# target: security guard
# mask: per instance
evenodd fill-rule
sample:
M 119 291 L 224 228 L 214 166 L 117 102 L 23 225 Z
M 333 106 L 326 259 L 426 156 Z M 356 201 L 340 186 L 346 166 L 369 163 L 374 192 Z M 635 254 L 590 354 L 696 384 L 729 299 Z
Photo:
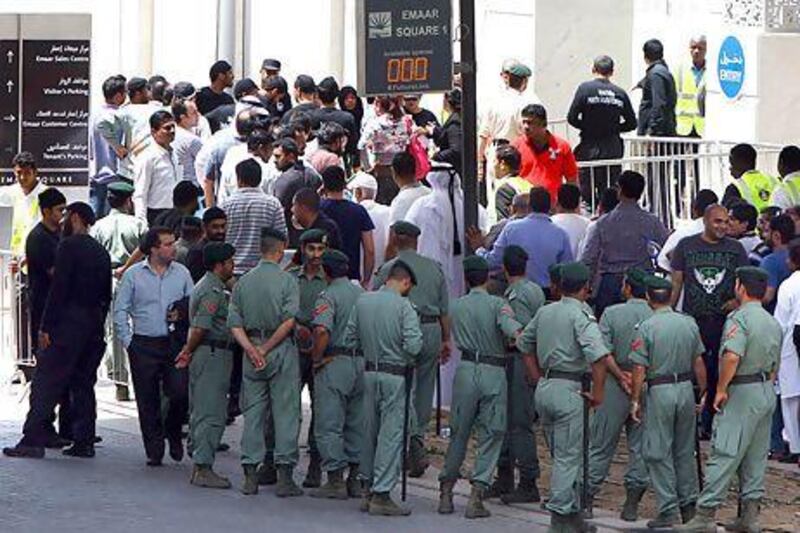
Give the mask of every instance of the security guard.
M 417 253 L 417 245 L 420 229 L 410 222 L 400 221 L 392 225 L 390 237 L 398 250 L 397 258 L 409 265 L 415 274 L 418 283 L 412 289 L 408 297 L 419 315 L 421 328 L 423 335 L 423 346 L 414 370 L 414 389 L 412 393 L 412 399 L 415 415 L 412 420 L 409 460 L 409 477 L 422 477 L 428 465 L 425 449 L 424 438 L 431 415 L 438 363 L 446 363 L 451 348 L 449 320 L 448 316 L 449 296 L 445 277 L 438 263 Z M 373 288 L 379 288 L 385 281 L 391 268 L 395 261 L 391 260 L 383 265 L 376 274 Z
M 90 231 L 90 235 L 96 239 L 106 250 L 110 255 L 112 268 L 116 269 L 126 264 L 139 245 L 141 239 L 147 231 L 147 225 L 145 221 L 133 216 L 133 204 L 131 198 L 135 188 L 125 180 L 108 184 L 108 201 L 111 209 L 108 215 L 98 220 Z M 126 402 L 129 398 L 129 375 L 125 353 L 121 344 L 114 335 L 110 345 L 111 353 L 106 355 L 106 366 L 108 375 L 116 384 L 116 400 Z
M 782 149 L 778 157 L 777 167 L 781 180 L 780 184 L 776 187 L 771 198 L 771 204 L 782 209 L 786 209 L 800 204 L 800 148 L 793 145 L 782 147 Z
M 220 444 L 227 416 L 227 395 L 233 362 L 229 332 L 227 325 L 229 295 L 226 289 L 226 283 L 233 275 L 235 248 L 228 243 L 212 242 L 204 246 L 203 255 L 207 272 L 194 288 L 190 297 L 189 308 L 190 328 L 187 340 L 176 360 L 176 367 L 189 367 L 190 427 L 194 467 L 190 480 L 191 484 L 203 487 L 228 489 L 232 485 L 228 479 L 215 473 L 212 468 L 216 451 Z
M 390 492 L 398 482 L 404 445 L 403 438 L 408 397 L 413 366 L 422 348 L 423 338 L 417 314 L 407 296 L 417 281 L 415 274 L 409 265 L 398 259 L 387 273 L 387 281 L 379 291 L 362 294 L 357 301 L 346 329 L 346 347 L 355 350 L 362 350 L 365 360 L 364 393 L 365 423 L 365 439 L 361 454 L 360 473 L 366 485 L 360 509 L 373 515 L 406 516 L 412 513 L 410 509 L 398 506 L 390 497 Z
M 314 422 L 314 431 L 323 468 L 327 474 L 327 484 L 311 493 L 312 497 L 343 499 L 360 496 L 359 465 L 361 449 L 364 438 L 364 414 L 363 410 L 364 386 L 364 361 L 362 352 L 355 352 L 345 347 L 345 330 L 351 313 L 357 299 L 365 291 L 358 285 L 350 282 L 348 278 L 348 256 L 336 250 L 327 250 L 322 257 L 322 267 L 329 285 L 318 297 L 313 311 L 314 345 L 312 352 L 317 412 Z M 344 474 L 349 465 L 349 476 L 345 483 Z
M 772 414 L 775 406 L 775 396 L 772 384 L 778 369 L 782 336 L 779 324 L 761 305 L 768 283 L 768 273 L 762 269 L 751 267 L 742 267 L 737 270 L 736 294 L 741 306 L 729 315 L 724 330 L 725 334 L 720 353 L 720 373 L 714 405 L 719 414 L 715 418 L 715 423 L 711 454 L 706 466 L 705 485 L 697 503 L 698 507 L 694 519 L 678 530 L 698 532 L 716 531 L 715 512 L 724 502 L 733 477 L 738 473 L 743 514 L 733 524 L 725 526 L 729 531 L 762 531 L 758 521 L 760 499 L 764 496 L 764 482 Z
M 302 233 L 299 240 L 302 256 L 302 266 L 294 266 L 287 270 L 296 277 L 299 289 L 300 302 L 295 324 L 295 335 L 300 358 L 300 388 L 308 386 L 311 403 L 311 422 L 309 426 L 308 440 L 310 459 L 307 474 L 302 484 L 305 487 L 319 487 L 321 483 L 321 462 L 314 435 L 314 428 L 316 408 L 313 369 L 311 357 L 312 343 L 311 321 L 316 301 L 327 286 L 326 277 L 322 269 L 321 257 L 327 248 L 327 232 L 319 229 L 311 229 Z
M 599 323 L 600 330 L 606 343 L 612 350 L 613 356 L 607 360 L 609 371 L 613 378 L 606 385 L 604 402 L 594 413 L 591 424 L 591 439 L 589 455 L 589 498 L 593 499 L 608 474 L 622 430 L 626 432 L 628 451 L 628 465 L 624 478 L 626 497 L 620 517 L 626 521 L 637 521 L 638 505 L 648 485 L 647 469 L 641 456 L 641 446 L 642 426 L 629 420 L 632 365 L 629 358 L 630 349 L 639 323 L 653 315 L 646 299 L 646 272 L 640 269 L 630 269 L 626 274 L 623 290 L 624 303 L 611 306 L 605 309 Z
M 676 78 L 676 87 L 678 95 L 675 109 L 676 117 L 676 134 L 683 137 L 702 137 L 704 133 L 706 84 L 706 56 L 707 44 L 705 35 L 699 35 L 691 38 L 689 46 L 692 62 L 681 67 Z
M 440 500 L 438 512 L 442 514 L 454 513 L 453 490 L 466 454 L 468 443 L 474 427 L 476 434 L 478 451 L 471 479 L 472 489 L 465 513 L 465 518 L 484 518 L 492 514 L 483 506 L 483 493 L 489 486 L 502 446 L 507 427 L 506 340 L 514 341 L 522 327 L 515 319 L 512 309 L 503 299 L 488 294 L 486 290 L 489 272 L 489 263 L 479 256 L 469 256 L 462 262 L 469 293 L 453 302 L 452 311 L 453 330 L 457 345 L 463 354 L 457 367 L 453 385 L 452 415 L 450 421 L 452 435 L 445 457 L 445 463 L 440 475 Z
M 702 400 L 706 389 L 706 372 L 702 357 L 704 349 L 697 324 L 690 316 L 675 312 L 669 305 L 672 289 L 670 280 L 649 275 L 646 281 L 648 302 L 655 313 L 639 325 L 637 334 L 631 346 L 630 359 L 633 364 L 632 392 L 629 412 L 635 422 L 644 421 L 642 441 L 642 455 L 647 466 L 659 509 L 658 516 L 646 524 L 651 528 L 669 528 L 681 521 L 686 522 L 693 518 L 698 491 L 698 477 L 694 457 L 696 438 L 696 413 L 700 409 L 695 403 L 692 380 L 696 379 Z M 647 398 L 642 418 L 642 392 L 646 380 L 647 386 Z
M 490 490 L 493 494 L 485 494 L 484 497 L 493 497 L 499 495 L 502 501 L 507 504 L 514 503 L 537 502 L 540 498 L 536 481 L 540 473 L 534 429 L 534 423 L 536 416 L 534 402 L 535 386 L 527 379 L 524 362 L 519 351 L 513 345 L 508 351 L 506 374 L 509 394 L 508 411 L 508 426 L 498 463 L 498 475 Z M 508 284 L 504 296 L 514 313 L 516 319 L 520 324 L 527 325 L 545 301 L 544 292 L 539 286 L 526 278 L 527 252 L 519 246 L 513 245 L 505 248 L 503 259 L 504 271 Z M 521 471 L 519 485 L 514 489 L 514 465 Z
M 300 410 L 299 369 L 297 352 L 291 335 L 299 308 L 299 293 L 296 278 L 280 269 L 279 263 L 282 259 L 286 244 L 286 235 L 272 228 L 266 227 L 261 230 L 261 247 L 262 258 L 258 265 L 242 277 L 235 286 L 229 309 L 228 324 L 235 339 L 242 347 L 246 356 L 244 360 L 241 405 L 244 421 L 241 444 L 243 469 L 245 476 L 242 492 L 249 495 L 258 493 L 257 465 L 265 458 L 264 426 L 271 407 L 275 437 L 275 452 L 274 459 L 278 472 L 276 495 L 282 497 L 302 495 L 302 490 L 294 484 L 293 471 L 298 459 L 298 439 L 300 423 Z
M 756 170 L 757 156 L 756 150 L 749 144 L 742 143 L 734 146 L 731 150 L 729 156 L 730 172 L 734 182 L 727 187 L 723 197 L 722 204 L 727 205 L 731 198 L 740 197 L 753 206 L 760 212 L 765 208 L 771 205 L 771 198 L 774 190 L 780 182 L 774 177 Z
M 582 415 L 585 401 L 596 407 L 602 403 L 606 368 L 606 357 L 609 353 L 592 312 L 584 305 L 589 293 L 590 272 L 584 264 L 564 263 L 560 268 L 562 297 L 560 301 L 542 307 L 523 331 L 517 341 L 517 347 L 522 353 L 535 355 L 525 358 L 531 380 L 540 377 L 535 394 L 536 410 L 542 422 L 553 459 L 550 487 L 550 499 L 546 505 L 551 514 L 550 532 L 578 531 L 585 526 L 578 512 L 579 508 L 576 490 L 582 469 L 580 443 L 583 439 Z M 591 392 L 581 393 L 582 381 L 591 364 L 592 384 Z

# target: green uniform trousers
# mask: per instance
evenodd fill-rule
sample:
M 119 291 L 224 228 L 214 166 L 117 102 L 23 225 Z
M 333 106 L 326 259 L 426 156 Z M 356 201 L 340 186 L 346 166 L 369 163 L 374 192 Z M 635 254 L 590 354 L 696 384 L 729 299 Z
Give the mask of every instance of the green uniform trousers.
M 521 356 L 515 352 L 507 368 L 507 381 L 509 388 L 510 398 L 507 409 L 508 415 L 508 426 L 498 463 L 500 467 L 515 467 L 519 468 L 521 480 L 536 480 L 540 473 L 535 432 L 536 413 L 535 408 L 535 385 L 530 385 L 526 377 L 526 370 Z
M 257 465 L 265 459 L 266 450 L 265 441 L 265 425 L 271 414 L 273 422 L 275 443 L 274 460 L 275 465 L 296 465 L 298 458 L 298 439 L 300 427 L 301 401 L 300 396 L 298 359 L 296 349 L 292 341 L 287 339 L 267 355 L 267 365 L 257 372 L 248 357 L 244 357 L 242 390 L 240 397 L 240 406 L 244 419 L 241 443 L 242 465 Z
M 123 346 L 121 341 L 117 336 L 114 330 L 113 323 L 113 312 L 109 312 L 107 316 L 106 325 L 106 339 L 110 339 L 106 346 L 105 361 L 108 378 L 116 384 L 128 386 L 130 381 L 130 376 L 126 350 Z M 112 284 L 112 293 L 115 298 L 119 282 L 115 277 Z
M 776 401 L 776 397 L 771 382 L 730 385 L 728 402 L 714 418 L 711 456 L 706 464 L 704 489 L 698 500 L 698 505 L 707 508 L 717 508 L 723 504 L 730 484 L 734 476 L 739 473 L 742 500 L 760 500 L 764 494 L 764 477 L 767 464 L 771 420 Z
M 195 465 L 212 465 L 225 428 L 228 402 L 227 398 L 233 362 L 232 351 L 200 345 L 194 352 L 189 365 L 190 436 L 193 450 L 192 458 Z
M 641 454 L 641 445 L 643 426 L 629 419 L 630 398 L 612 376 L 606 380 L 604 399 L 602 404 L 595 410 L 590 425 L 589 472 L 588 471 L 589 491 L 592 496 L 596 495 L 609 472 L 610 465 L 615 454 L 622 429 L 626 431 L 628 452 L 628 463 L 624 478 L 624 484 L 627 490 L 647 488 L 649 481 L 646 467 Z
M 679 508 L 696 502 L 698 494 L 698 477 L 694 455 L 696 424 L 695 406 L 693 389 L 691 381 L 674 384 L 665 384 L 648 387 L 647 398 L 644 409 L 642 452 L 645 461 L 661 515 L 674 515 L 678 513 Z
M 570 380 L 545 378 L 538 381 L 535 396 L 536 407 L 543 428 L 553 462 L 550 484 L 550 498 L 546 505 L 548 511 L 561 515 L 569 515 L 579 511 L 578 491 L 582 473 L 583 411 L 584 401 L 580 394 L 582 384 Z
M 424 437 L 431 417 L 433 406 L 433 398 L 435 389 L 438 364 L 442 341 L 440 324 L 438 322 L 421 324 L 423 336 L 423 345 L 417 361 L 414 374 L 414 383 L 412 393 L 413 411 L 414 415 L 412 420 L 410 432 L 411 437 L 415 442 L 411 448 L 412 452 L 424 455 Z
M 403 432 L 405 397 L 405 378 L 381 372 L 364 372 L 364 412 L 365 430 L 363 447 L 361 452 L 360 467 L 361 476 L 372 484 L 372 492 L 387 493 L 393 489 L 399 479 L 403 449 Z
M 322 468 L 326 471 L 338 470 L 352 464 L 359 464 L 364 434 L 364 357 L 354 357 L 343 355 L 338 355 L 315 374 L 314 380 L 316 407 L 314 422 L 314 432 L 318 449 L 322 460 Z
M 490 486 L 500 453 L 507 426 L 507 382 L 504 368 L 465 361 L 461 361 L 456 370 L 453 387 L 453 398 L 451 408 L 451 439 L 446 453 L 444 466 L 439 477 L 439 481 L 451 481 L 459 478 L 461 467 L 465 457 L 470 436 L 474 427 L 476 435 L 476 457 L 471 479 L 471 483 L 486 488 Z

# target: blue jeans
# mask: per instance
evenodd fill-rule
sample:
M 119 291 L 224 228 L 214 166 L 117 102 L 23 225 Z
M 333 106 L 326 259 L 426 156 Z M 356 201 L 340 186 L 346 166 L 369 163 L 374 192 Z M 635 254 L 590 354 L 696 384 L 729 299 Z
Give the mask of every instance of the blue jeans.
M 101 218 L 107 215 L 110 209 L 108 202 L 108 184 L 101 184 L 94 181 L 90 181 L 90 204 L 95 214 L 96 218 Z

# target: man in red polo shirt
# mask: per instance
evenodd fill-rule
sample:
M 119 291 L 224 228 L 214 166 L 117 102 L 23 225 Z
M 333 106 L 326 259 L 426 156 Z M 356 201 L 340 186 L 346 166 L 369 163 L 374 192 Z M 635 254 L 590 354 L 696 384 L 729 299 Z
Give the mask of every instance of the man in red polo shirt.
M 567 141 L 549 132 L 547 128 L 547 114 L 545 108 L 539 104 L 529 104 L 521 111 L 523 134 L 511 144 L 519 150 L 521 157 L 521 165 L 519 175 L 529 181 L 535 186 L 545 187 L 550 194 L 551 199 L 554 203 L 560 186 L 564 181 L 578 183 L 578 167 L 570 145 Z

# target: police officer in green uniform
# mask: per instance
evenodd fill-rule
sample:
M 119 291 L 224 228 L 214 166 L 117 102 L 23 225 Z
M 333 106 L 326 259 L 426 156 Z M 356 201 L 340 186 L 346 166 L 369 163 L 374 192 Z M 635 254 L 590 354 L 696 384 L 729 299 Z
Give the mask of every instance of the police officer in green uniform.
M 314 427 L 316 407 L 313 368 L 311 357 L 312 343 L 312 316 L 316 300 L 328 285 L 322 267 L 321 258 L 327 247 L 327 232 L 319 229 L 311 229 L 302 233 L 299 240 L 302 253 L 302 266 L 294 266 L 286 270 L 296 277 L 298 284 L 300 297 L 299 309 L 295 324 L 295 334 L 300 360 L 300 388 L 308 386 L 311 403 L 311 418 L 307 440 L 309 448 L 310 460 L 306 477 L 302 483 L 303 487 L 319 487 L 321 483 L 321 462 L 314 435 Z
M 345 347 L 345 332 L 350 315 L 357 299 L 364 291 L 360 286 L 350 282 L 348 278 L 348 256 L 337 250 L 327 250 L 322 257 L 322 266 L 329 286 L 318 296 L 313 312 L 314 346 L 312 352 L 317 412 L 314 421 L 314 432 L 323 468 L 327 474 L 327 484 L 309 494 L 313 497 L 340 499 L 360 496 L 359 464 L 364 435 L 364 365 L 363 354 Z M 349 465 L 349 474 L 346 483 L 343 476 Z
M 537 482 L 540 473 L 534 429 L 536 415 L 534 401 L 535 387 L 527 377 L 523 359 L 515 345 L 509 347 L 506 371 L 509 394 L 508 411 L 508 427 L 498 463 L 497 479 L 484 497 L 494 497 L 499 496 L 504 503 L 514 503 L 537 502 L 540 498 Z M 515 245 L 505 248 L 503 258 L 504 272 L 508 285 L 504 296 L 514 313 L 516 319 L 520 324 L 527 325 L 545 301 L 544 291 L 536 284 L 527 279 L 526 270 L 528 255 L 524 249 Z M 514 469 L 515 465 L 520 473 L 519 486 L 514 487 Z
M 134 191 L 134 186 L 126 182 L 122 181 L 113 183 L 108 186 L 109 195 L 108 199 L 111 209 L 107 216 L 98 220 L 90 229 L 90 235 L 102 245 L 110 255 L 112 268 L 116 269 L 124 265 L 138 248 L 141 237 L 148 231 L 146 222 L 133 216 L 133 204 L 131 198 Z M 116 382 L 116 395 L 118 401 L 127 401 L 129 397 L 129 373 L 124 349 L 113 333 L 113 327 L 109 325 L 113 340 L 109 345 L 110 353 L 106 357 L 106 366 L 109 378 Z M 113 285 L 116 287 L 116 278 Z
M 276 495 L 282 497 L 302 495 L 302 490 L 294 484 L 293 471 L 298 459 L 298 440 L 300 420 L 300 399 L 298 355 L 291 335 L 299 307 L 299 293 L 296 278 L 279 267 L 286 245 L 286 236 L 273 228 L 266 227 L 262 229 L 260 246 L 262 258 L 258 265 L 242 277 L 235 286 L 229 308 L 228 325 L 235 340 L 241 345 L 246 356 L 243 363 L 243 379 L 240 403 L 244 419 L 241 444 L 242 462 L 245 478 L 242 490 L 243 494 L 256 494 L 258 490 L 257 466 L 265 457 L 264 425 L 271 407 L 275 439 L 274 461 L 278 471 Z
M 227 413 L 227 395 L 233 362 L 227 321 L 229 296 L 226 289 L 226 283 L 233 275 L 235 249 L 230 243 L 212 242 L 204 246 L 203 253 L 207 272 L 194 288 L 190 297 L 189 310 L 190 329 L 187 340 L 176 360 L 178 369 L 189 365 L 190 428 L 194 467 L 190 480 L 193 485 L 212 488 L 230 488 L 230 481 L 214 472 L 212 468 L 216 451 L 224 431 Z
M 698 491 L 698 475 L 694 458 L 697 408 L 692 380 L 695 379 L 702 399 L 706 389 L 706 372 L 702 357 L 704 349 L 697 324 L 692 317 L 675 312 L 670 306 L 672 287 L 670 280 L 649 275 L 646 281 L 648 302 L 655 313 L 639 325 L 637 334 L 631 346 L 630 357 L 633 367 L 630 413 L 635 422 L 643 421 L 642 452 L 659 508 L 658 516 L 646 524 L 652 528 L 670 528 L 681 521 L 686 522 L 693 517 Z M 642 394 L 645 381 L 647 385 L 647 397 L 642 418 Z
M 360 510 L 375 515 L 397 516 L 410 514 L 412 510 L 397 505 L 390 497 L 390 492 L 398 482 L 404 445 L 403 439 L 407 388 L 410 384 L 413 366 L 422 347 L 423 339 L 417 314 L 407 296 L 416 282 L 415 275 L 409 264 L 397 259 L 387 274 L 387 281 L 380 290 L 362 294 L 357 301 L 346 329 L 346 347 L 355 350 L 362 350 L 365 361 L 364 392 L 365 434 L 360 463 L 360 474 L 366 486 Z
M 419 315 L 423 339 L 423 346 L 414 370 L 414 388 L 412 392 L 412 401 L 415 415 L 412 420 L 410 434 L 409 477 L 422 477 L 428 465 L 425 449 L 424 438 L 432 412 L 434 390 L 436 385 L 437 365 L 446 363 L 451 350 L 450 329 L 448 316 L 449 296 L 446 280 L 438 263 L 417 253 L 416 249 L 420 229 L 412 223 L 400 221 L 392 224 L 390 237 L 398 250 L 396 258 L 402 260 L 412 268 L 417 280 L 408 297 Z M 374 288 L 379 288 L 384 283 L 395 260 L 390 260 L 379 269 L 373 282 Z
M 635 267 L 626 273 L 622 294 L 626 302 L 608 307 L 604 310 L 599 323 L 600 330 L 606 343 L 612 350 L 612 356 L 607 360 L 609 372 L 613 378 L 607 382 L 603 404 L 596 410 L 592 418 L 588 473 L 590 505 L 606 478 L 622 431 L 625 430 L 628 450 L 628 464 L 624 479 L 626 497 L 620 517 L 626 521 L 637 521 L 638 505 L 648 485 L 647 469 L 641 456 L 641 444 L 642 426 L 629 419 L 632 369 L 629 354 L 638 324 L 651 316 L 652 311 L 647 302 L 645 280 L 648 273 Z
M 445 463 L 440 475 L 440 501 L 438 511 L 442 514 L 454 513 L 453 490 L 466 454 L 468 442 L 474 428 L 477 441 L 477 452 L 471 478 L 472 489 L 465 513 L 465 518 L 481 518 L 491 516 L 483 504 L 483 493 L 490 486 L 491 478 L 499 457 L 507 427 L 506 340 L 514 341 L 522 327 L 514 318 L 514 312 L 505 300 L 487 293 L 489 263 L 479 256 L 469 256 L 462 262 L 469 293 L 453 302 L 451 309 L 452 326 L 456 344 L 461 351 L 461 359 L 457 367 L 453 385 L 453 395 L 450 424 L 452 433 L 445 457 Z
M 729 314 L 724 329 L 724 336 L 720 352 L 720 372 L 713 406 L 718 413 L 714 420 L 711 455 L 706 465 L 705 485 L 697 503 L 697 513 L 693 519 L 678 530 L 698 532 L 716 531 L 715 512 L 724 502 L 732 480 L 738 473 L 743 511 L 734 524 L 726 525 L 726 530 L 753 532 L 762 531 L 758 521 L 760 499 L 764 496 L 764 479 L 768 451 L 771 420 L 776 401 L 772 383 L 778 368 L 781 349 L 782 334 L 779 324 L 761 305 L 768 283 L 768 273 L 760 268 L 741 267 L 736 272 L 735 292 L 741 307 Z
M 582 415 L 585 401 L 596 407 L 602 403 L 606 369 L 606 358 L 609 354 L 592 311 L 585 304 L 589 291 L 590 271 L 582 263 L 566 263 L 561 266 L 560 300 L 540 309 L 518 338 L 517 347 L 525 356 L 526 367 L 531 379 L 538 379 L 535 395 L 535 405 L 547 438 L 553 462 L 550 485 L 550 498 L 546 505 L 551 514 L 550 531 L 578 532 L 585 527 L 579 513 L 577 490 L 582 470 L 581 443 L 583 439 Z M 581 393 L 582 382 L 590 367 L 592 384 L 591 392 Z

